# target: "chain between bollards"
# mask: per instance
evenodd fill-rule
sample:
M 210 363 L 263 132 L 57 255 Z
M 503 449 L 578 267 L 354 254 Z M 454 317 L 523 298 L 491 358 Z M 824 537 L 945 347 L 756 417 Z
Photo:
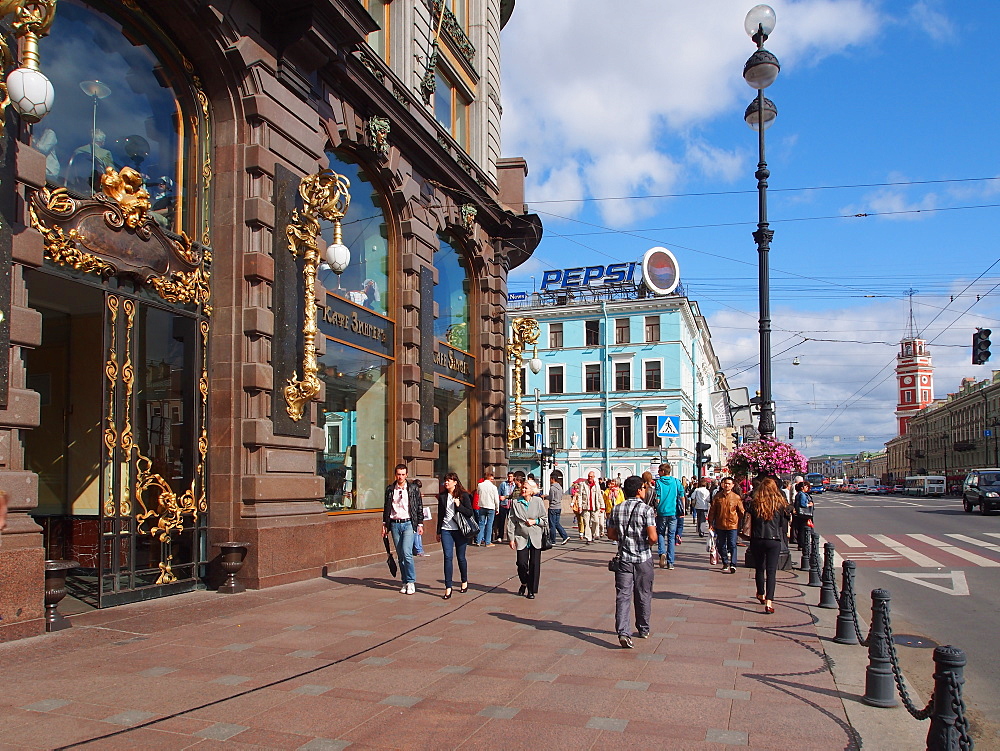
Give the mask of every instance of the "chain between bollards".
M 821 608 L 832 609 L 838 607 L 835 579 L 834 564 L 835 549 L 832 543 L 828 542 L 824 544 L 824 556 L 821 585 L 820 598 L 817 606 Z

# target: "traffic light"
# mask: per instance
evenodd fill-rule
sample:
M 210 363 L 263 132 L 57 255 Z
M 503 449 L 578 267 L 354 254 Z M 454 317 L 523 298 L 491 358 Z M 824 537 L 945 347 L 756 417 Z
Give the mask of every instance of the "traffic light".
M 711 443 L 706 443 L 698 442 L 695 446 L 695 451 L 699 454 L 703 454 L 711 449 Z
M 700 458 L 700 463 L 704 465 L 708 463 L 712 460 L 710 456 L 706 454 Z
M 990 349 L 991 343 L 990 338 L 991 330 L 984 328 L 978 328 L 973 336 L 972 351 L 972 364 L 985 364 L 990 359 L 991 355 Z
M 788 431 L 788 439 L 790 440 L 794 438 L 794 428 L 793 426 L 789 426 Z

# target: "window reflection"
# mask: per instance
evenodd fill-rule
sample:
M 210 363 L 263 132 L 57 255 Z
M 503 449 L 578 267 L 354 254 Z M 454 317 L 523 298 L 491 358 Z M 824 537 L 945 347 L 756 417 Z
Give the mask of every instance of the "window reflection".
M 470 311 L 470 302 L 469 297 L 470 281 L 458 251 L 444 237 L 439 237 L 440 245 L 434 256 L 434 265 L 438 272 L 438 281 L 434 288 L 434 301 L 438 307 L 438 315 L 434 324 L 434 337 L 464 351 L 470 351 L 469 329 Z
M 320 358 L 320 377 L 325 384 L 326 398 L 323 404 L 321 425 L 325 434 L 325 447 L 319 458 L 318 472 L 325 480 L 325 505 L 330 510 L 336 511 L 381 509 L 387 472 L 388 416 L 389 360 L 327 339 L 327 353 Z
M 343 242 L 351 251 L 350 265 L 339 277 L 325 263 L 321 263 L 318 275 L 319 280 L 329 292 L 375 312 L 385 315 L 388 309 L 387 289 L 388 273 L 388 231 L 382 197 L 360 165 L 349 160 L 347 155 L 337 152 L 327 152 L 330 169 L 347 177 L 350 182 L 351 207 L 342 221 Z M 333 223 L 323 222 L 323 238 L 328 244 L 333 242 Z
M 436 410 L 435 441 L 437 445 L 438 455 L 434 462 L 434 474 L 440 477 L 449 472 L 457 472 L 467 487 L 472 487 L 478 479 L 471 476 L 470 427 L 469 415 L 471 387 L 438 375 L 434 391 L 434 405 Z
M 179 132 L 183 118 L 166 69 L 146 45 L 135 43 L 134 34 L 125 35 L 121 26 L 79 0 L 61 0 L 50 35 L 45 39 L 45 71 L 59 95 L 52 112 L 32 132 L 32 145 L 46 156 L 46 180 L 84 197 L 99 189 L 100 176 L 108 166 L 118 170 L 128 165 L 142 174 L 151 198 L 153 218 L 164 228 L 179 231 L 178 201 L 180 197 L 181 140 Z

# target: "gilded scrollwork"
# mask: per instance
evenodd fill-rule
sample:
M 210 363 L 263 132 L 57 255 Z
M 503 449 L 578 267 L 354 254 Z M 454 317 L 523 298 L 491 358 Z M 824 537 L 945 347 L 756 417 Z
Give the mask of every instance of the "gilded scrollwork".
M 43 237 L 47 257 L 55 263 L 68 266 L 86 273 L 94 273 L 106 278 L 116 275 L 118 271 L 117 267 L 93 254 L 81 250 L 76 243 L 78 239 L 76 230 L 70 230 L 67 234 L 61 226 L 49 227 L 42 223 L 35 210 L 34 206 L 29 206 L 29 216 L 32 227 L 39 231 Z
M 335 243 L 339 243 L 339 222 L 347 212 L 350 202 L 350 183 L 347 178 L 328 169 L 322 169 L 317 173 L 303 177 L 298 190 L 304 202 L 304 209 L 294 211 L 286 232 L 291 253 L 304 259 L 304 284 L 303 363 L 301 380 L 295 374 L 282 389 L 289 416 L 294 420 L 300 420 L 308 403 L 319 394 L 321 387 L 315 342 L 318 331 L 315 291 L 317 269 L 320 261 L 317 239 L 321 232 L 320 219 L 335 222 Z
M 104 515 L 108 517 L 114 516 L 116 512 L 115 495 L 113 479 L 114 465 L 114 456 L 118 438 L 116 426 L 114 406 L 115 402 L 115 390 L 119 371 L 117 349 L 117 325 L 119 306 L 119 298 L 114 295 L 107 295 L 106 302 L 110 323 L 110 340 L 108 356 L 105 366 L 105 375 L 107 382 L 107 397 L 108 409 L 103 437 L 107 458 L 105 475 L 106 497 L 104 508 Z

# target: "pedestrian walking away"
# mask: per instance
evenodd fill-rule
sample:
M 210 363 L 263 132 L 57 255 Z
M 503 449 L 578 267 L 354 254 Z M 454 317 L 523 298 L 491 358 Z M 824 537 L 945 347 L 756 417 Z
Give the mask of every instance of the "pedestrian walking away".
M 730 477 L 725 477 L 721 482 L 720 490 L 716 495 L 711 504 L 708 515 L 708 522 L 716 534 L 719 553 L 724 573 L 736 573 L 737 536 L 740 523 L 745 511 L 741 497 L 734 491 L 735 481 Z
M 521 493 L 512 503 L 507 522 L 507 533 L 511 548 L 516 551 L 517 570 L 520 583 L 518 594 L 533 600 L 538 591 L 540 578 L 542 536 L 547 533 L 547 511 L 543 502 L 537 495 L 538 487 L 534 480 L 525 480 Z
M 607 537 L 618 544 L 618 562 L 615 573 L 616 603 L 616 630 L 620 645 L 625 648 L 633 648 L 630 627 L 630 610 L 634 602 L 637 638 L 648 639 L 650 628 L 653 576 L 653 564 L 651 546 L 657 542 L 656 513 L 645 501 L 647 486 L 641 477 L 631 476 L 624 481 L 625 501 L 614 507 L 607 521 Z
M 459 526 L 455 515 L 461 514 L 467 518 L 474 518 L 474 510 L 471 496 L 465 489 L 456 473 L 452 472 L 446 475 L 442 483 L 444 490 L 439 494 L 438 503 L 437 540 L 441 543 L 444 557 L 444 574 L 445 592 L 443 599 L 450 599 L 452 595 L 453 573 L 453 562 L 457 557 L 461 579 L 461 593 L 468 592 L 468 576 L 466 551 L 469 540 Z
M 493 529 L 500 500 L 499 491 L 494 481 L 494 473 L 492 469 L 487 469 L 482 480 L 478 486 L 478 490 L 480 518 L 480 530 L 476 543 L 481 546 L 493 547 Z
M 697 531 L 700 537 L 705 537 L 707 514 L 710 507 L 710 493 L 706 482 L 692 492 L 691 496 Z
M 513 472 L 508 472 L 506 480 L 500 483 L 498 490 L 498 508 L 494 525 L 494 543 L 503 541 L 506 529 L 506 523 L 512 499 L 512 496 L 516 489 L 515 476 Z
M 401 593 L 411 595 L 415 593 L 415 567 L 413 551 L 414 535 L 423 533 L 423 507 L 420 488 L 414 483 L 407 480 L 408 472 L 406 464 L 397 464 L 394 470 L 395 481 L 387 486 L 384 500 L 382 533 L 384 538 L 391 534 L 397 554 L 402 582 Z
M 678 479 L 672 476 L 672 466 L 668 463 L 660 463 L 658 471 L 658 477 L 656 483 L 656 521 L 659 564 L 660 568 L 674 569 L 677 526 L 677 513 L 678 505 L 683 503 L 684 493 L 682 485 Z
M 559 475 L 553 474 L 550 486 L 548 498 L 548 524 L 550 540 L 552 544 L 556 544 L 556 532 L 562 537 L 560 544 L 564 544 L 568 542 L 569 538 L 568 534 L 561 524 L 562 502 L 564 494 Z
M 775 613 L 773 604 L 775 589 L 776 575 L 780 554 L 787 530 L 791 511 L 785 494 L 781 492 L 772 478 L 766 476 L 756 484 L 752 499 L 748 504 L 751 521 L 750 553 L 755 563 L 756 596 L 763 606 L 766 613 Z

